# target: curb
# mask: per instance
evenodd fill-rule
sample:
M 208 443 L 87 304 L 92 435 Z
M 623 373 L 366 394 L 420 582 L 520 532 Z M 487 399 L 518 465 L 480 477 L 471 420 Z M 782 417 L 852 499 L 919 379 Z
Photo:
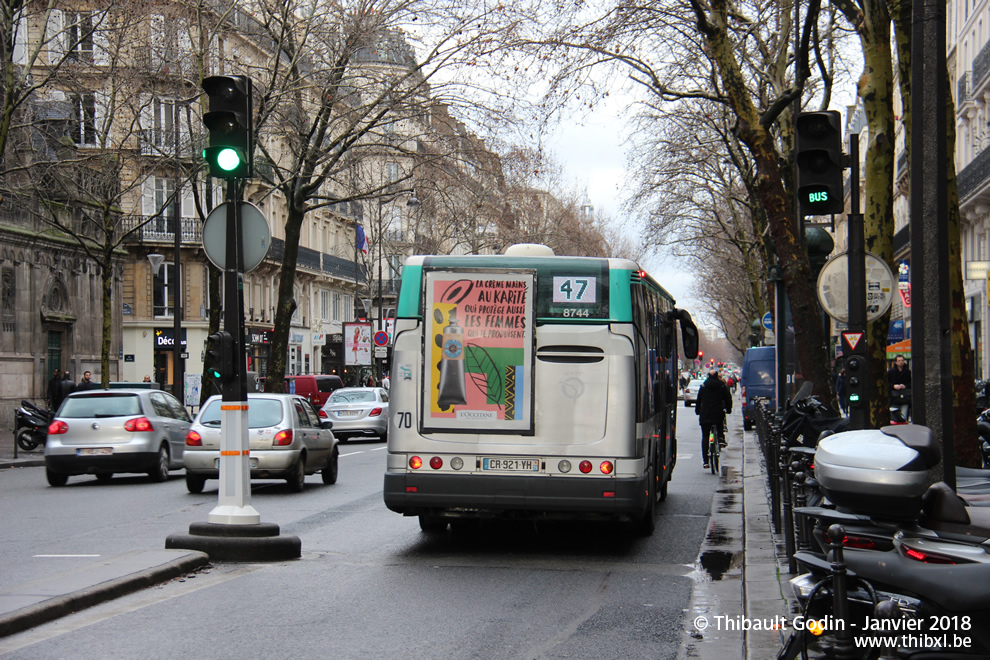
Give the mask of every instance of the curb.
M 86 608 L 91 607 L 154 585 L 190 572 L 207 564 L 210 558 L 204 553 L 192 551 L 188 552 L 164 551 L 145 552 L 137 551 L 108 559 L 75 571 L 46 578 L 0 592 L 0 602 L 6 597 L 15 597 L 56 591 L 53 586 L 65 581 L 69 575 L 85 581 L 90 573 L 98 578 L 94 584 L 45 599 L 0 615 L 0 637 L 8 636 L 48 622 Z M 152 558 L 151 565 L 132 572 L 129 565 L 144 558 Z M 101 580 L 98 575 L 108 569 L 112 572 L 121 571 L 120 576 Z M 155 563 L 155 557 L 175 557 L 160 563 Z
M 43 458 L 33 459 L 19 459 L 0 459 L 0 469 L 27 467 L 45 467 L 45 461 Z

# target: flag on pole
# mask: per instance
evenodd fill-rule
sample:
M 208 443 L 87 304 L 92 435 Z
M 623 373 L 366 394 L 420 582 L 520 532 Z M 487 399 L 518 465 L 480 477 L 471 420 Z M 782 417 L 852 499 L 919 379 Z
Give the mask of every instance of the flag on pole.
M 356 227 L 356 235 L 357 247 L 362 253 L 366 254 L 368 253 L 369 245 L 368 239 L 362 226 L 358 224 Z

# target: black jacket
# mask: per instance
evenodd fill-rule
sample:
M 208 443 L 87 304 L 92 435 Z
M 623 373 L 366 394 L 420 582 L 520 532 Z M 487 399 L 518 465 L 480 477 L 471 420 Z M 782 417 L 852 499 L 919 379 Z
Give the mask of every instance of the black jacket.
M 725 413 L 732 413 L 732 398 L 729 388 L 718 376 L 709 376 L 699 389 L 696 402 L 696 412 L 699 417 L 700 424 L 712 424 L 721 423 Z
M 887 374 L 888 380 L 888 385 L 891 389 L 896 384 L 900 384 L 905 385 L 907 390 L 911 390 L 911 371 L 907 366 L 902 370 L 898 370 L 896 366 L 894 366 L 889 369 Z

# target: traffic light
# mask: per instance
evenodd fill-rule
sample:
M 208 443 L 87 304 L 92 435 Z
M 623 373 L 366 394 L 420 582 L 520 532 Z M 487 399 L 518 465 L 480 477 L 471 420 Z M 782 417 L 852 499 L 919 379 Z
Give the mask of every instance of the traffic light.
M 865 361 L 862 355 L 852 355 L 845 361 L 845 368 L 847 373 L 846 382 L 846 390 L 848 397 L 850 407 L 859 407 L 867 404 L 867 399 L 865 394 L 866 386 Z
M 253 176 L 253 158 L 254 144 L 252 90 L 251 79 L 245 76 L 215 76 L 204 79 L 203 86 L 209 101 L 209 111 L 203 115 L 203 122 L 209 130 L 209 145 L 202 153 L 208 163 L 211 176 L 227 179 L 245 179 Z
M 209 345 L 208 350 L 210 368 L 208 374 L 221 383 L 228 383 L 234 381 L 237 377 L 234 339 L 228 331 L 220 331 L 208 336 Z
M 800 213 L 804 215 L 824 215 L 844 212 L 843 172 L 843 157 L 841 139 L 840 114 L 836 111 L 800 112 L 796 124 L 797 191 Z

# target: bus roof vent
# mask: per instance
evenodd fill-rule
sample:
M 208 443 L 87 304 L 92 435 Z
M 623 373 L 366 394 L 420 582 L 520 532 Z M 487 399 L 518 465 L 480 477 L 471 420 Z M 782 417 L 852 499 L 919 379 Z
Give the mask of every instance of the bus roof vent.
M 505 256 L 518 256 L 531 257 L 554 256 L 554 251 L 548 246 L 542 244 L 526 243 L 510 245 L 505 251 Z

